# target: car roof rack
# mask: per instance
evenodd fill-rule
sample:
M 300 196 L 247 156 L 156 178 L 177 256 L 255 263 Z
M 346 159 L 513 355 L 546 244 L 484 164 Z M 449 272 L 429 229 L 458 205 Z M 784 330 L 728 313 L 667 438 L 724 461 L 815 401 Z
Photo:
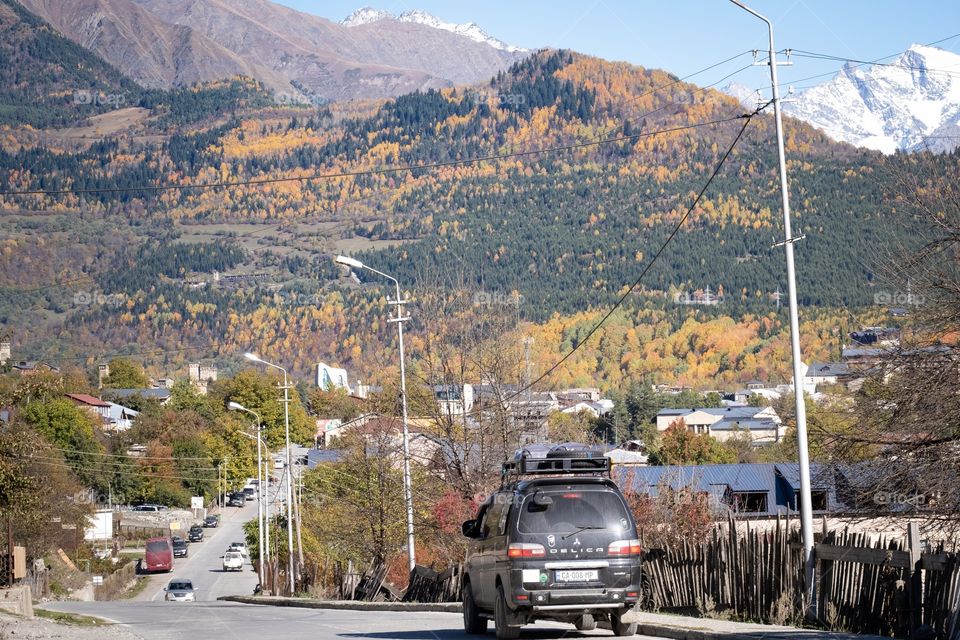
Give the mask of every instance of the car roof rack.
M 572 443 L 554 446 L 544 445 L 533 445 L 517 451 L 515 459 L 503 463 L 501 475 L 503 484 L 519 480 L 521 476 L 552 475 L 604 475 L 609 476 L 611 467 L 610 461 L 601 449 Z

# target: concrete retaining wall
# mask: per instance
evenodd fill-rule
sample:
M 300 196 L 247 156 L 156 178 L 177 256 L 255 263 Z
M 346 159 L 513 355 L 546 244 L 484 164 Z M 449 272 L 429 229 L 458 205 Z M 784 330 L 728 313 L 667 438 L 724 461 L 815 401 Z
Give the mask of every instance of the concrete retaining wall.
M 20 586 L 7 589 L 0 589 L 0 609 L 28 618 L 33 618 L 33 612 L 31 591 L 28 586 Z

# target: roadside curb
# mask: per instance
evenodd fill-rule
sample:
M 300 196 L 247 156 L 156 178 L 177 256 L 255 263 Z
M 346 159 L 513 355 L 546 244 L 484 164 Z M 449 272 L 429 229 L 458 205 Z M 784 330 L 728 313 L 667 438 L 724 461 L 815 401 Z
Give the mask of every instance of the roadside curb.
M 675 640 L 769 640 L 779 638 L 794 640 L 802 639 L 847 640 L 885 640 L 879 636 L 860 635 L 781 626 L 744 623 L 648 613 L 637 614 L 638 634 Z M 245 604 L 320 609 L 396 612 L 425 612 L 462 613 L 461 603 L 425 603 L 350 601 L 337 601 L 275 596 L 221 596 L 218 600 Z
M 364 611 L 424 612 L 462 613 L 462 605 L 458 603 L 430 603 L 396 602 L 342 601 L 336 601 L 274 596 L 222 596 L 217 600 L 246 604 L 321 609 L 330 609 Z
M 674 621 L 669 614 L 639 613 L 637 634 L 679 640 L 770 640 L 780 638 L 792 640 L 884 640 L 880 636 L 866 635 L 782 626 L 745 623 L 699 618 L 678 617 Z

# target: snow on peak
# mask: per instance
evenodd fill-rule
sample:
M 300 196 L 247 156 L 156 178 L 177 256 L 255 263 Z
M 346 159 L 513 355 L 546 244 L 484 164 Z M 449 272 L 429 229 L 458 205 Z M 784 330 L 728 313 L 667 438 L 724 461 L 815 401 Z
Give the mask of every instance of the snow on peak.
M 756 109 L 759 98 L 759 91 L 750 88 L 734 81 L 724 86 L 720 91 L 735 98 L 745 107 L 751 110 Z
M 446 22 L 422 10 L 410 10 L 401 14 L 398 19 L 402 22 L 415 23 L 454 33 L 507 52 L 526 52 L 526 49 L 507 44 L 487 34 L 479 26 L 472 22 L 460 24 Z
M 791 103 L 784 106 L 786 112 L 820 129 L 834 139 L 888 153 L 898 150 L 916 150 L 930 147 L 945 150 L 957 145 L 945 135 L 945 129 L 955 128 L 960 118 L 960 55 L 934 47 L 915 44 L 891 62 L 869 65 L 847 63 L 833 79 L 804 91 Z
M 358 26 L 371 23 L 385 19 L 395 19 L 394 15 L 387 11 L 372 9 L 374 8 L 368 6 L 357 10 L 352 13 L 339 24 L 349 27 Z
M 365 7 L 355 11 L 340 23 L 345 26 L 352 27 L 364 25 L 387 19 L 402 22 L 418 24 L 433 28 L 450 32 L 510 53 L 521 52 L 527 52 L 527 49 L 510 45 L 487 34 L 479 26 L 472 22 L 460 24 L 446 22 L 433 15 L 421 10 L 412 10 L 406 11 L 397 16 L 387 11 Z

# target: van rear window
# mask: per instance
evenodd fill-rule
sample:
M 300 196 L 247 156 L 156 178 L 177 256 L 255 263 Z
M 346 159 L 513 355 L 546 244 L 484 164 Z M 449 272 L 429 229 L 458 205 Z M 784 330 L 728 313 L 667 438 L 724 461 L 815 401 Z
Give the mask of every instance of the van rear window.
M 169 550 L 170 548 L 169 544 L 165 541 L 151 541 L 146 544 L 146 551 L 151 553 L 164 552 Z
M 628 531 L 631 527 L 631 521 L 625 505 L 620 496 L 611 491 L 577 491 L 537 492 L 552 498 L 552 504 L 535 504 L 534 494 L 526 495 L 517 527 L 521 533 L 569 533 L 581 528 L 604 529 L 620 533 Z

